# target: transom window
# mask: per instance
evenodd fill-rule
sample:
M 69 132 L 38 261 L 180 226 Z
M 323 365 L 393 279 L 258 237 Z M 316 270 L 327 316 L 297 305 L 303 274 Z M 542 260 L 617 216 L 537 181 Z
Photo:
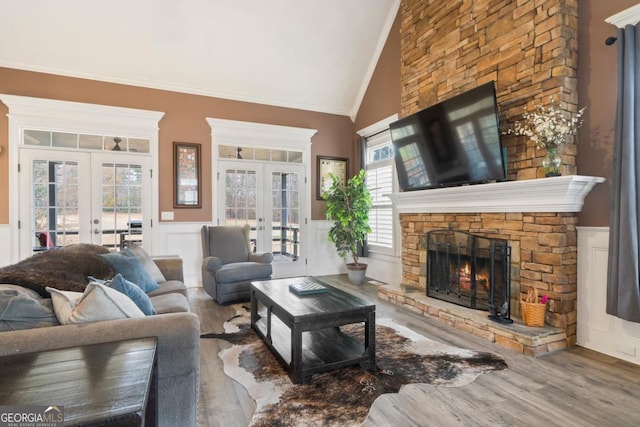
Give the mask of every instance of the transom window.
M 23 144 L 40 148 L 66 148 L 80 150 L 91 150 L 102 151 L 150 153 L 150 142 L 148 139 L 123 136 L 87 134 L 45 130 L 27 129 L 23 133 Z
M 277 162 L 294 163 L 303 164 L 303 152 L 281 149 L 267 148 L 263 148 L 247 146 L 240 146 L 220 145 L 218 150 L 219 158 L 222 159 L 249 160 L 253 160 L 269 162 Z

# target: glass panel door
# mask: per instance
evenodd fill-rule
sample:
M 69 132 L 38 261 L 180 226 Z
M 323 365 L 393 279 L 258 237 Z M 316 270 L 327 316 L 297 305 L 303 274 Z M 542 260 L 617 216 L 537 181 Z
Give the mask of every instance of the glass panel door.
M 151 192 L 147 174 L 149 159 L 142 157 L 126 162 L 128 156 L 98 153 L 70 152 L 48 150 L 20 149 L 21 177 L 20 189 L 30 189 L 20 193 L 20 222 L 27 225 L 20 228 L 20 257 L 24 258 L 38 252 L 77 243 L 91 243 L 103 245 L 112 250 L 120 250 L 133 241 L 142 242 L 144 236 L 150 236 L 149 221 L 143 221 L 143 212 L 150 212 Z
M 300 187 L 300 177 L 298 173 L 294 172 L 271 171 L 271 193 L 272 197 L 271 204 L 272 234 L 271 238 L 272 242 L 272 250 L 274 257 L 274 262 L 293 262 L 298 261 L 299 256 L 300 222 L 300 201 L 299 197 Z
M 242 226 L 248 223 L 251 227 L 250 238 L 252 252 L 258 252 L 269 251 L 263 243 L 263 236 L 258 237 L 258 231 L 262 231 L 257 224 L 259 220 L 262 227 L 264 219 L 257 216 L 258 188 L 257 171 L 245 168 L 242 169 L 226 169 L 224 172 L 224 188 L 221 194 L 224 194 L 224 218 L 221 225 L 225 225 Z
M 85 153 L 72 153 L 50 152 L 45 155 L 35 150 L 21 150 L 20 158 L 21 172 L 21 189 L 28 189 L 20 194 L 20 220 L 21 224 L 20 243 L 20 254 L 23 258 L 39 252 L 89 240 L 91 237 L 89 224 L 80 220 L 90 212 L 90 205 L 82 204 L 82 195 L 90 193 L 90 174 L 86 166 L 90 157 Z
M 220 162 L 221 178 L 218 185 L 220 197 L 220 225 L 240 225 L 249 224 L 251 228 L 251 243 L 253 252 L 272 252 L 274 260 L 274 277 L 287 277 L 306 275 L 306 262 L 302 245 L 304 233 L 304 220 L 305 214 L 302 207 L 304 167 L 296 165 L 281 165 L 226 161 Z
M 101 180 L 100 192 L 101 196 L 100 217 L 102 241 L 98 244 L 121 250 L 131 243 L 144 243 L 143 232 L 143 169 L 141 165 L 137 164 L 118 162 L 100 162 Z

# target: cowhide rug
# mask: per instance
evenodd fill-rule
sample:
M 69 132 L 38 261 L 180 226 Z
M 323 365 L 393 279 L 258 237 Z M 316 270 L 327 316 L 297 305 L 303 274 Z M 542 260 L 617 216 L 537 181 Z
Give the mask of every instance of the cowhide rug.
M 376 319 L 376 360 L 378 368 L 376 372 L 364 370 L 357 366 L 341 368 L 324 373 L 315 374 L 307 384 L 294 385 L 278 361 L 249 325 L 249 314 L 245 307 L 236 307 L 237 315 L 225 323 L 225 334 L 203 334 L 200 338 L 216 338 L 228 341 L 232 346 L 219 352 L 219 356 L 223 361 L 225 374 L 239 382 L 256 402 L 256 409 L 250 426 L 358 426 L 365 420 L 370 408 L 376 398 L 384 393 L 397 393 L 404 384 L 421 383 L 437 386 L 459 387 L 470 383 L 483 372 L 506 369 L 506 363 L 496 355 L 471 351 L 450 346 L 429 339 L 388 319 Z M 361 326 L 340 327 L 343 332 L 362 335 Z

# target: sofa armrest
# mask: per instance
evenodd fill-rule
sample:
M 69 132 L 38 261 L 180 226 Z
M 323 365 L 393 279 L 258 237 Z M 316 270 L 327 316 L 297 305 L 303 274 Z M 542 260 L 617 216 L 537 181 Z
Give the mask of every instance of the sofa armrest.
M 192 313 L 172 313 L 132 319 L 124 319 L 83 324 L 57 326 L 5 332 L 0 332 L 0 355 L 11 355 L 102 343 L 150 337 L 157 337 L 159 427 L 180 425 L 197 427 L 197 405 L 199 389 L 199 377 L 200 329 L 198 317 Z
M 273 260 L 273 256 L 272 253 L 264 252 L 257 252 L 249 255 L 249 261 L 260 263 L 269 264 L 271 264 Z
M 81 324 L 65 325 L 0 332 L 0 355 L 27 353 L 108 342 L 154 337 L 158 337 L 159 375 L 164 376 L 180 375 L 199 367 L 199 320 L 194 313 L 172 313 L 149 316 L 142 318 L 113 320 Z
M 222 265 L 221 259 L 217 257 L 205 257 L 203 260 L 203 265 L 202 263 L 203 270 L 208 270 L 206 271 L 214 272 L 220 269 Z
M 183 273 L 183 262 L 181 257 L 175 256 L 170 256 L 166 257 L 154 257 L 152 258 L 156 265 L 157 265 L 167 281 L 174 280 L 184 282 Z

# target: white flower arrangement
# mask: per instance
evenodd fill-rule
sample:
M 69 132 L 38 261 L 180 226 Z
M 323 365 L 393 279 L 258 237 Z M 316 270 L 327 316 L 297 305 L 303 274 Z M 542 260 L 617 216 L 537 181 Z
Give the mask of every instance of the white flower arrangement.
M 575 134 L 583 123 L 582 116 L 587 107 L 583 107 L 574 116 L 561 110 L 560 106 L 556 106 L 552 97 L 550 97 L 550 104 L 548 107 L 538 104 L 533 112 L 525 111 L 522 122 L 515 122 L 513 129 L 509 129 L 504 133 L 516 135 L 526 136 L 533 141 L 538 149 L 557 149 L 559 145 L 566 141 L 566 136 Z

